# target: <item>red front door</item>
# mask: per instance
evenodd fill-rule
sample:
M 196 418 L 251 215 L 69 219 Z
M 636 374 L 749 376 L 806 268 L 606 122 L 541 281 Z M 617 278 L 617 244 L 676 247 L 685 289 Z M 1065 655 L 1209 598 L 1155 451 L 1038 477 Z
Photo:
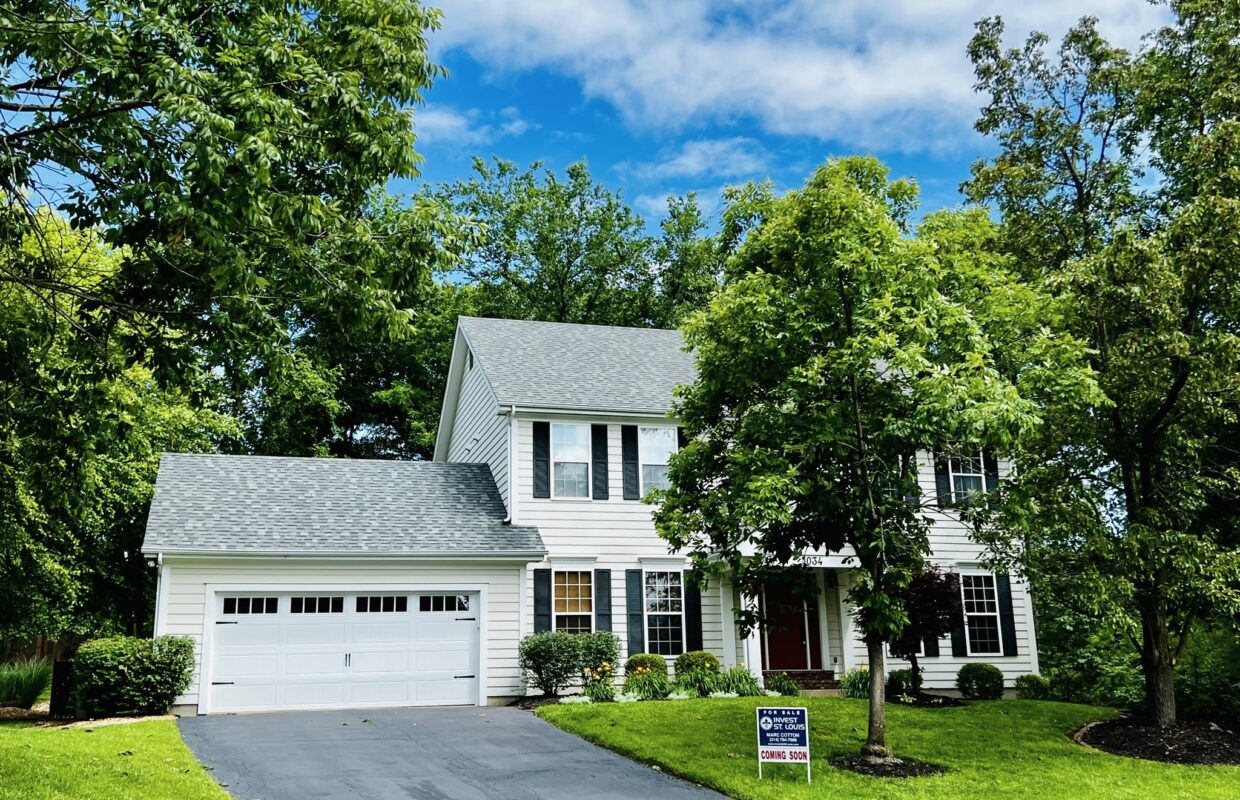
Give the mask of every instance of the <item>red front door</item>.
M 804 601 L 781 589 L 772 587 L 763 592 L 768 627 L 764 634 L 764 670 L 803 670 L 819 668 L 821 660 L 816 609 L 812 606 L 807 610 Z

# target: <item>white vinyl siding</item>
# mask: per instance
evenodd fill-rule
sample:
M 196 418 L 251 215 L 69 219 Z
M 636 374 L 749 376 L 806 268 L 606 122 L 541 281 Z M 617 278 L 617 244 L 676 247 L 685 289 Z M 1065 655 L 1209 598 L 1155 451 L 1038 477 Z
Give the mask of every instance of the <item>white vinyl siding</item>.
M 507 508 L 511 511 L 508 495 L 508 447 L 508 417 L 502 414 L 493 391 L 487 382 L 483 370 L 475 365 L 473 369 L 466 369 L 463 376 L 455 414 L 455 420 L 447 452 L 447 462 L 484 463 L 489 465 L 498 490 Z
M 200 659 L 206 610 L 204 603 L 207 586 L 253 585 L 254 591 L 238 591 L 237 596 L 253 596 L 270 591 L 291 592 L 304 596 L 341 595 L 343 591 L 322 592 L 314 588 L 315 584 L 352 587 L 351 594 L 393 594 L 392 587 L 448 590 L 480 585 L 487 588 L 485 636 L 480 642 L 487 669 L 486 695 L 495 698 L 519 696 L 523 691 L 517 667 L 517 644 L 519 637 L 519 564 L 440 561 L 418 562 L 394 558 L 372 559 L 311 559 L 177 558 L 164 556 L 168 574 L 167 603 L 163 629 L 157 633 L 189 636 L 196 641 L 196 658 Z M 175 705 L 197 705 L 199 671 L 196 667 L 192 683 Z M 368 585 L 383 586 L 387 591 L 366 591 Z

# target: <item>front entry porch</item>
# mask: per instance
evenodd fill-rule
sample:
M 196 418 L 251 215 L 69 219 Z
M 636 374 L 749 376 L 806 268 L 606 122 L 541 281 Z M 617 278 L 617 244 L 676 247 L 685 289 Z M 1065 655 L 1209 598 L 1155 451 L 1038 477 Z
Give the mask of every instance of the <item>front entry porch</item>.
M 778 672 L 785 673 L 805 691 L 830 691 L 838 688 L 837 670 L 848 668 L 844 646 L 849 637 L 844 631 L 852 629 L 842 604 L 837 572 L 820 568 L 816 571 L 818 578 L 818 591 L 816 597 L 807 600 L 794 594 L 787 586 L 769 585 L 752 601 L 758 605 L 768 625 L 751 634 L 751 654 L 760 655 L 761 672 L 765 675 Z

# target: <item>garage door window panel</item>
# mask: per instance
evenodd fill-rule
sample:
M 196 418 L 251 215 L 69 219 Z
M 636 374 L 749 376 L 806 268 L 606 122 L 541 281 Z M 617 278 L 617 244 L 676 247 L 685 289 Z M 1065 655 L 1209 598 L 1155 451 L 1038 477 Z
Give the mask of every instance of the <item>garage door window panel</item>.
M 403 613 L 408 611 L 408 596 L 357 596 L 355 607 L 357 613 Z
M 344 612 L 344 596 L 318 596 L 316 597 L 292 597 L 291 602 L 291 614 L 339 614 Z
M 435 595 L 422 595 L 419 599 L 419 611 L 431 613 L 438 612 L 468 612 L 470 608 L 469 597 L 465 595 L 455 595 L 437 594 Z
M 224 597 L 223 602 L 223 613 L 230 616 L 236 615 L 276 614 L 278 610 L 278 599 L 274 597 L 250 597 Z

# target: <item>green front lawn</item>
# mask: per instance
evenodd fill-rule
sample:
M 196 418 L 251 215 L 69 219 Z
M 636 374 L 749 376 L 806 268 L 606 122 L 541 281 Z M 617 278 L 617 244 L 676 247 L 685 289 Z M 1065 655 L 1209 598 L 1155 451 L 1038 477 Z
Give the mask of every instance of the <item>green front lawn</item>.
M 228 800 L 228 796 L 192 756 L 172 721 L 154 721 L 94 728 L 39 728 L 26 723 L 0 723 L 0 800 L 120 799 L 147 800 Z
M 831 768 L 826 762 L 832 755 L 856 753 L 865 739 L 866 702 L 834 698 L 739 698 L 596 705 L 562 705 L 541 707 L 537 713 L 555 725 L 625 755 L 744 800 L 764 798 L 951 798 L 955 799 L 1104 798 L 1177 798 L 1233 800 L 1240 795 L 1240 767 L 1196 767 L 1165 765 L 1108 755 L 1077 746 L 1064 733 L 1113 712 L 1079 705 L 1026 701 L 981 702 L 954 709 L 888 708 L 888 740 L 897 753 L 948 767 L 949 773 L 929 778 L 877 779 Z M 766 781 L 756 779 L 755 707 L 759 705 L 802 705 L 810 708 L 811 750 L 814 772 L 812 788 L 805 786 L 805 767 L 765 765 Z

